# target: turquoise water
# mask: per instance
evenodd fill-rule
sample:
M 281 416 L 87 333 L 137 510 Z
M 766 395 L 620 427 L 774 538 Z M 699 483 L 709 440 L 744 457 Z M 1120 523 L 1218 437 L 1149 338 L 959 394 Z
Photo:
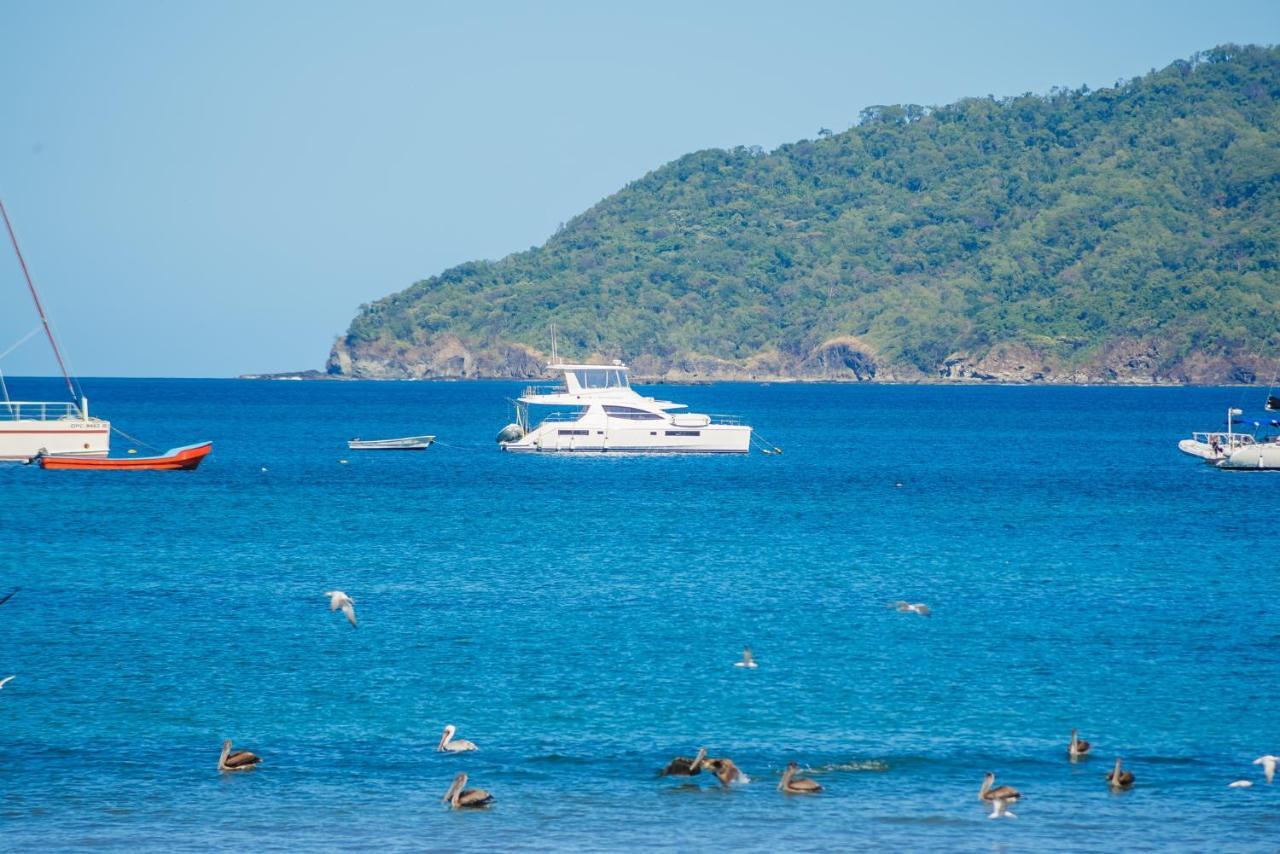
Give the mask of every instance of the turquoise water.
M 1214 429 L 1227 405 L 1258 406 L 1262 390 L 719 385 L 658 390 L 701 411 L 739 413 L 786 452 L 778 457 L 578 457 L 501 455 L 493 442 L 516 384 L 90 380 L 93 409 L 133 434 L 166 446 L 213 438 L 215 453 L 197 473 L 79 474 L 0 465 L 0 590 L 23 588 L 0 611 L 0 702 L 0 838 L 13 847 L 379 847 L 412 849 L 839 848 L 1275 850 L 1280 824 L 1280 783 L 1266 787 L 1251 759 L 1280 749 L 1280 616 L 1276 545 L 1280 475 L 1218 472 L 1175 451 L 1190 429 Z M 700 747 L 735 760 L 752 782 L 722 792 L 706 774 L 689 786 L 654 777 L 667 760 Z M 344 439 L 435 432 L 448 444 L 417 455 L 347 452 Z M 975 795 L 986 770 L 1024 792 L 1016 821 L 989 821 Z M 486 813 L 448 813 L 439 799 L 459 769 L 498 799 Z M 220 776 L 214 768 L 223 737 L 265 757 L 254 773 Z M 791 759 L 827 788 L 819 797 L 787 798 L 773 788 Z M 1138 776 L 1134 790 L 1111 795 L 1102 778 L 1117 754 Z M 360 628 L 328 612 L 324 591 L 339 588 L 356 598 Z M 446 722 L 482 749 L 466 756 L 433 752 Z M 1064 751 L 1071 726 L 1095 744 L 1096 757 L 1071 766 Z M 15 398 L 57 394 L 56 383 L 9 381 Z M 929 603 L 930 619 L 886 609 L 897 598 Z M 757 671 L 732 667 L 745 642 L 755 649 Z

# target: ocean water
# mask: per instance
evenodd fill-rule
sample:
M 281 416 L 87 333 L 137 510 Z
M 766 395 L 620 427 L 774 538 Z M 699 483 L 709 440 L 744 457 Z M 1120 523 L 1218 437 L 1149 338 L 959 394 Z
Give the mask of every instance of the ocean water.
M 335 383 L 104 379 L 85 382 L 94 410 L 131 434 L 164 447 L 212 438 L 216 450 L 197 473 L 69 473 L 0 465 L 0 593 L 21 586 L 0 614 L 0 709 L 0 845 L 9 848 L 222 848 L 852 850 L 1273 850 L 1280 844 L 1280 784 L 1266 786 L 1252 758 L 1280 750 L 1280 572 L 1276 552 L 1280 475 L 1219 472 L 1175 451 L 1190 429 L 1216 429 L 1227 406 L 1261 404 L 1261 389 L 941 387 L 721 384 L 656 390 L 699 411 L 740 413 L 784 454 L 725 457 L 505 456 L 494 443 L 517 383 Z M 751 781 L 724 791 L 706 774 L 685 783 L 655 777 L 667 760 L 702 747 L 735 760 Z M 434 432 L 446 443 L 413 455 L 348 452 L 345 439 Z M 990 821 L 975 795 L 986 770 L 1024 792 L 1016 820 Z M 439 799 L 458 770 L 497 797 L 488 812 L 450 813 Z M 774 788 L 787 761 L 796 761 L 826 788 L 816 797 L 785 797 Z M 220 775 L 215 769 L 222 738 L 265 757 L 253 773 Z M 356 599 L 360 628 L 329 612 L 323 592 L 337 587 Z M 482 749 L 460 756 L 433 752 L 446 722 Z M 1118 754 L 1138 777 L 1133 790 L 1113 795 L 1102 778 Z M 1069 765 L 1064 752 L 1072 726 L 1095 745 L 1093 759 Z M 58 394 L 51 380 L 9 381 L 15 398 Z M 929 603 L 932 618 L 896 613 L 885 605 L 899 598 Z M 733 668 L 744 643 L 753 646 L 759 669 Z

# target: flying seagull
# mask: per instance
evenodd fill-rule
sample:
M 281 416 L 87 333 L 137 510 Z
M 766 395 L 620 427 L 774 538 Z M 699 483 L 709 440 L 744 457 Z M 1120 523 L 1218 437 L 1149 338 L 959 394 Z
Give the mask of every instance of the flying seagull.
M 0 679 L 0 690 L 10 681 L 16 676 L 11 675 Z
M 1278 762 L 1280 762 L 1280 757 L 1268 754 L 1255 759 L 1252 764 L 1258 765 L 1262 766 L 1267 784 L 1271 784 L 1273 780 Z
M 927 617 L 931 616 L 931 612 L 928 606 L 924 603 L 910 603 L 899 600 L 893 604 L 898 612 L 907 613 L 913 613 Z
M 339 591 L 328 591 L 323 594 L 330 598 L 330 608 L 331 612 L 341 609 L 350 623 L 353 627 L 357 626 L 357 621 L 354 608 L 354 600 L 349 597 L 345 592 Z

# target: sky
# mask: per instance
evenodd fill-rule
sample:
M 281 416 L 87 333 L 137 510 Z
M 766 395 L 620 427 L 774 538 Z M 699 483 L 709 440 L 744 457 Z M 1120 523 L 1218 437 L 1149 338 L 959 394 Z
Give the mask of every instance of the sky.
M 851 126 L 863 106 L 895 103 L 946 104 L 962 97 L 1047 92 L 1052 86 L 1108 86 L 1221 43 L 1280 44 L 1280 2 L 804 2 L 424 2 L 115 2 L 0 0 L 0 192 L 73 371 L 82 376 L 222 376 L 320 367 L 359 306 L 468 260 L 497 258 L 540 244 L 562 223 L 632 181 L 691 150 L 742 145 L 775 146 Z M 8 243 L 0 247 L 0 355 L 38 324 Z M 51 375 L 58 370 L 47 344 L 36 335 L 0 359 L 0 371 L 9 375 Z

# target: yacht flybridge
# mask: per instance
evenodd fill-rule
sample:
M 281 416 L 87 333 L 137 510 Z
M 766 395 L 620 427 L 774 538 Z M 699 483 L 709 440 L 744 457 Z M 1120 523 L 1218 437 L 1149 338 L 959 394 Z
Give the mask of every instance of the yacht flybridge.
M 616 360 L 612 365 L 552 364 L 548 368 L 563 375 L 563 385 L 528 387 L 515 402 L 516 422 L 505 427 L 497 438 L 503 451 L 564 452 L 748 453 L 753 429 L 732 417 L 677 412 L 687 406 L 643 396 L 630 387 L 627 366 Z M 536 427 L 530 428 L 529 406 L 565 407 L 546 416 Z

